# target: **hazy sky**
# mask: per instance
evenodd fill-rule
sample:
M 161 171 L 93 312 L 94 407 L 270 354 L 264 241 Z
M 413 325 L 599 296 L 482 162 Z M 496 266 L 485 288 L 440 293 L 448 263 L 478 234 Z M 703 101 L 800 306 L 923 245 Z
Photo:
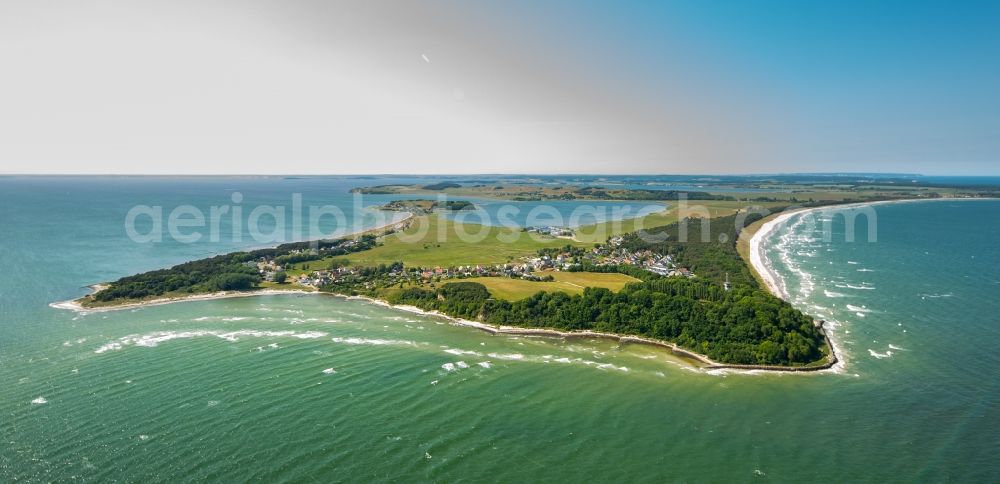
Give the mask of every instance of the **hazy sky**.
M 830 1 L 550 2 L 195 1 L 5 1 L 0 2 L 0 173 L 302 173 L 741 173 L 827 171 L 884 171 L 938 174 L 1000 174 L 1000 2 Z

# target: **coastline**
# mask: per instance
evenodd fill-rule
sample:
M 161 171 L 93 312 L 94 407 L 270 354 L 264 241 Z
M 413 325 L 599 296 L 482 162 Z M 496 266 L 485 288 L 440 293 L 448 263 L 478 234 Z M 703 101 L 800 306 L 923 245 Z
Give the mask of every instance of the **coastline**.
M 941 201 L 981 200 L 981 198 L 963 198 L 950 197 L 944 198 L 885 200 L 844 204 L 835 204 L 812 207 L 800 207 L 770 215 L 771 219 L 765 218 L 763 223 L 753 234 L 749 242 L 749 262 L 752 270 L 756 272 L 767 288 L 773 295 L 787 301 L 788 296 L 779 277 L 769 264 L 762 247 L 762 240 L 793 216 L 803 215 L 823 210 L 852 209 L 868 206 L 899 203 L 913 203 Z
M 453 317 L 438 311 L 429 311 L 410 305 L 395 305 L 382 300 L 363 296 L 349 296 L 327 293 L 326 294 L 350 300 L 358 300 L 388 308 L 405 311 L 425 316 L 441 317 L 457 325 L 474 328 L 495 335 L 513 335 L 564 338 L 584 338 L 605 339 L 615 341 L 622 345 L 629 344 L 641 344 L 665 349 L 681 359 L 692 360 L 701 364 L 690 364 L 694 368 L 708 372 L 723 371 L 732 371 L 743 373 L 767 372 L 772 373 L 814 373 L 830 370 L 838 363 L 835 357 L 822 364 L 809 366 L 787 366 L 736 364 L 729 364 L 715 361 L 705 355 L 680 347 L 672 342 L 644 337 L 586 330 L 580 331 L 562 331 L 550 328 L 529 328 L 513 326 L 500 326 Z
M 560 338 L 590 338 L 612 340 L 622 345 L 629 344 L 639 344 L 657 347 L 668 351 L 688 363 L 691 367 L 709 372 L 722 370 L 749 373 L 765 371 L 769 373 L 812 373 L 830 370 L 836 363 L 835 359 L 819 365 L 791 367 L 782 366 L 729 364 L 715 361 L 705 355 L 680 347 L 672 342 L 638 336 L 592 331 L 564 331 L 548 328 L 531 328 L 511 326 L 497 326 L 450 316 L 438 311 L 428 311 L 411 305 L 395 305 L 386 301 L 365 296 L 353 296 L 317 291 L 263 289 L 253 291 L 237 292 L 233 291 L 191 295 L 171 298 L 163 298 L 111 306 L 91 308 L 84 307 L 75 300 L 51 303 L 49 307 L 75 311 L 83 314 L 149 307 L 184 302 L 213 300 L 271 295 L 315 295 L 336 297 L 348 300 L 355 300 L 388 308 L 421 315 L 445 319 L 457 325 L 476 329 L 496 335 L 513 335 Z
M 765 253 L 763 240 L 780 228 L 791 218 L 795 216 L 802 216 L 824 210 L 848 210 L 868 206 L 899 203 L 915 203 L 939 201 L 950 201 L 983 200 L 980 198 L 943 197 L 943 198 L 885 200 L 862 202 L 839 205 L 826 205 L 815 207 L 802 207 L 772 215 L 774 218 L 765 221 L 753 234 L 749 242 L 749 262 L 752 270 L 757 274 L 768 290 L 774 296 L 789 302 L 789 297 L 782 279 L 774 269 Z M 829 369 L 834 372 L 843 372 L 846 367 L 845 355 L 836 337 L 836 332 L 821 323 L 821 329 L 826 339 L 830 353 L 830 362 Z
M 108 306 L 86 307 L 81 304 L 78 299 L 50 303 L 48 307 L 73 311 L 85 314 L 90 313 L 104 312 L 128 309 L 134 309 L 151 306 L 157 306 L 182 302 L 211 300 L 269 295 L 275 295 L 296 294 L 300 295 L 313 294 L 320 294 L 320 292 L 295 289 L 261 289 L 250 291 L 223 291 L 212 293 L 195 294 L 184 296 L 152 299 Z
M 84 307 L 80 301 L 86 297 L 91 296 L 108 287 L 107 283 L 98 283 L 87 286 L 91 291 L 90 293 L 75 299 L 50 303 L 48 307 L 86 313 L 91 312 L 101 312 L 122 309 L 133 309 L 138 307 L 153 306 L 187 301 L 208 300 L 276 294 L 309 294 L 318 292 L 293 289 L 262 289 L 251 291 L 221 291 L 213 293 L 194 294 L 186 296 L 169 297 L 133 302 L 110 306 Z M 342 236 L 337 238 L 357 237 L 375 232 L 381 232 L 391 228 L 398 229 L 406 229 L 405 225 L 416 216 L 411 212 L 406 212 L 403 218 L 368 229 L 360 230 Z
M 704 355 L 682 348 L 672 342 L 642 337 L 590 331 L 577 331 L 567 332 L 549 328 L 529 328 L 510 326 L 497 326 L 453 317 L 437 311 L 427 311 L 409 305 L 394 305 L 382 300 L 361 296 L 346 296 L 337 294 L 291 289 L 261 289 L 252 291 L 237 292 L 233 291 L 155 299 L 110 306 L 89 308 L 81 305 L 79 299 L 49 304 L 54 308 L 71 310 L 84 313 L 131 309 L 182 302 L 268 295 L 291 295 L 320 294 L 359 300 L 389 308 L 430 316 L 441 317 L 459 325 L 474 328 L 494 334 L 500 334 L 568 338 L 596 338 L 613 340 L 621 344 L 643 344 L 663 348 L 680 357 L 695 362 L 692 366 L 704 370 L 730 370 L 742 373 L 768 372 L 787 373 L 843 372 L 845 363 L 839 355 L 843 354 L 833 333 L 820 320 L 819 325 L 826 339 L 829 351 L 825 362 L 808 366 L 784 366 L 741 364 L 729 364 L 715 361 Z M 787 300 L 780 278 L 767 262 L 763 252 L 763 239 L 783 225 L 792 216 L 828 209 L 847 209 L 877 204 L 934 201 L 977 200 L 965 198 L 939 198 L 933 199 L 887 200 L 802 208 L 775 214 L 773 219 L 765 221 L 751 237 L 750 264 L 752 270 L 758 273 L 771 293 L 777 297 Z M 378 231 L 405 223 L 413 217 L 411 212 L 404 219 L 352 234 L 357 235 Z M 89 286 L 96 291 L 104 287 L 99 284 Z

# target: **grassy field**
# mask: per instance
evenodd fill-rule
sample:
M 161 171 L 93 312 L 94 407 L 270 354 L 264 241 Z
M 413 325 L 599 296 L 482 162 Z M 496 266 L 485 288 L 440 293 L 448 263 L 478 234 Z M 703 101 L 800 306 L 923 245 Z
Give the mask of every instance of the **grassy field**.
M 668 202 L 670 207 L 666 210 L 635 219 L 608 222 L 594 226 L 583 226 L 578 229 L 576 239 L 582 242 L 590 244 L 597 242 L 604 242 L 607 237 L 635 231 L 641 229 L 647 229 L 676 223 L 681 216 L 706 216 L 710 218 L 730 216 L 740 210 L 745 209 L 750 205 L 771 209 L 786 205 L 786 202 L 775 202 L 749 203 L 745 201 L 716 201 L 690 201 L 683 207 L 675 202 Z
M 484 285 L 495 298 L 511 301 L 516 301 L 533 295 L 540 291 L 555 292 L 563 292 L 569 294 L 581 294 L 585 287 L 603 287 L 615 291 L 621 290 L 626 284 L 639 281 L 631 276 L 615 273 L 565 272 L 546 272 L 545 275 L 552 275 L 557 280 L 546 282 L 540 282 L 502 277 L 484 277 L 461 279 L 460 282 L 476 282 Z
M 436 215 L 415 217 L 413 224 L 406 231 L 384 237 L 382 245 L 373 249 L 335 258 L 348 260 L 351 265 L 375 265 L 400 261 L 410 266 L 422 266 L 426 267 L 506 263 L 524 257 L 536 256 L 538 249 L 549 247 L 561 247 L 567 245 L 590 245 L 581 242 L 526 233 L 519 230 L 470 224 L 458 224 Z M 315 269 L 328 265 L 330 261 L 315 261 L 309 264 Z
M 406 231 L 384 237 L 381 246 L 367 251 L 317 261 L 295 264 L 287 271 L 290 276 L 328 267 L 333 260 L 347 261 L 352 266 L 369 266 L 400 261 L 409 266 L 442 267 L 479 264 L 488 265 L 506 263 L 535 256 L 540 248 L 567 246 L 591 247 L 596 243 L 604 243 L 608 237 L 634 231 L 641 227 L 646 229 L 675 223 L 682 212 L 681 207 L 671 205 L 668 209 L 636 219 L 614 221 L 579 227 L 574 239 L 557 238 L 498 227 L 492 227 L 473 224 L 460 224 L 437 215 L 418 216 Z M 700 201 L 690 203 L 683 213 L 713 217 L 726 217 L 747 206 L 747 202 L 731 201 Z M 783 204 L 771 202 L 756 205 L 772 208 Z M 459 237 L 468 233 L 472 238 Z

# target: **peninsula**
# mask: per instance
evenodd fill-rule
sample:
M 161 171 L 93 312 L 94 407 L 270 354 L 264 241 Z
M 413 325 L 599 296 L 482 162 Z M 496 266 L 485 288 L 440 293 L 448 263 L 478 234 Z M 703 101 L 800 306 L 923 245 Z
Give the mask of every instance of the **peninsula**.
M 781 212 L 794 197 L 772 195 L 749 207 L 738 194 L 704 194 L 704 212 L 711 222 L 673 210 L 614 227 L 581 228 L 580 232 L 608 233 L 603 241 L 568 239 L 498 227 L 469 227 L 435 213 L 437 202 L 426 199 L 391 201 L 382 208 L 410 212 L 405 221 L 342 239 L 284 244 L 274 248 L 231 253 L 119 279 L 74 302 L 79 309 L 92 310 L 169 302 L 188 298 L 227 297 L 283 291 L 313 292 L 355 297 L 446 316 L 487 331 L 568 337 L 577 336 L 616 338 L 623 343 L 653 344 L 670 349 L 700 365 L 767 370 L 811 370 L 827 368 L 837 362 L 836 353 L 821 325 L 777 296 L 773 287 L 748 263 L 744 228 L 756 229 L 763 223 L 761 211 Z M 917 198 L 910 192 L 894 198 L 882 192 L 816 190 L 806 205 L 816 207 L 862 200 Z M 383 186 L 360 189 L 397 193 L 441 190 L 480 196 L 487 186 L 443 182 L 434 186 Z M 597 191 L 579 187 L 550 188 L 524 185 L 515 191 L 503 191 L 496 184 L 489 189 L 515 200 L 515 193 L 557 194 L 593 194 Z M 466 242 L 456 234 L 483 231 L 489 236 L 477 242 Z M 446 211 L 468 209 L 471 204 L 465 201 L 443 207 Z M 632 189 L 605 193 L 636 194 Z M 937 192 L 919 198 L 938 198 Z M 422 230 L 425 238 L 413 241 Z M 664 194 L 654 200 L 670 200 Z

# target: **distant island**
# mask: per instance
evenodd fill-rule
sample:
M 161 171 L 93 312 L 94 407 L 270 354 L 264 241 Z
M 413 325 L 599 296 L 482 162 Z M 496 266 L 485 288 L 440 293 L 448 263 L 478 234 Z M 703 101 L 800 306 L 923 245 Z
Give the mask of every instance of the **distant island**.
M 364 194 L 418 194 L 445 193 L 457 195 L 485 197 L 521 201 L 570 200 L 638 200 L 655 201 L 676 200 L 682 196 L 689 200 L 735 200 L 733 197 L 705 192 L 665 190 L 604 188 L 591 186 L 542 186 L 517 184 L 508 186 L 477 183 L 469 185 L 443 182 L 429 185 L 383 185 L 354 188 L 352 192 Z
M 424 199 L 415 199 L 413 200 L 396 200 L 388 202 L 380 207 L 382 210 L 412 212 L 414 213 L 427 214 L 433 213 L 437 209 L 442 209 L 448 211 L 475 210 L 476 206 L 471 202 L 462 200 L 447 200 L 443 204 L 437 201 Z
M 409 212 L 407 220 L 338 240 L 284 244 L 274 248 L 231 253 L 122 278 L 72 303 L 82 310 L 111 308 L 201 297 L 228 297 L 264 291 L 306 291 L 367 298 L 384 303 L 438 313 L 492 332 L 523 332 L 564 336 L 582 335 L 664 346 L 707 366 L 778 370 L 812 370 L 830 367 L 838 359 L 820 323 L 775 296 L 750 265 L 742 232 L 749 226 L 753 231 L 764 222 L 762 215 L 746 212 L 746 204 L 731 195 L 704 194 L 703 202 L 712 224 L 678 218 L 677 212 L 646 215 L 643 219 L 647 237 L 641 237 L 627 224 L 601 242 L 537 235 L 503 243 L 498 236 L 517 234 L 507 227 L 485 227 L 491 237 L 477 243 L 433 239 L 434 234 L 467 230 L 434 210 L 469 210 L 475 205 L 461 199 L 439 207 L 435 201 L 425 199 L 390 201 L 381 208 Z M 560 197 L 567 194 L 595 197 L 615 197 L 647 193 L 633 190 L 595 190 L 588 187 L 544 187 L 524 185 L 515 189 L 477 184 L 441 183 L 421 186 L 395 185 L 359 189 L 405 194 L 437 189 L 477 195 L 489 190 L 515 199 L 526 193 Z M 813 190 L 805 207 L 870 201 L 941 197 L 935 190 L 915 196 L 911 186 L 905 193 L 865 190 Z M 771 196 L 756 206 L 777 213 L 789 205 L 792 197 Z M 413 236 L 419 223 L 431 225 L 426 240 L 403 242 L 397 235 Z M 948 196 L 978 197 L 985 194 L 954 189 Z M 665 200 L 666 193 L 650 199 Z M 682 229 L 688 242 L 680 242 Z

